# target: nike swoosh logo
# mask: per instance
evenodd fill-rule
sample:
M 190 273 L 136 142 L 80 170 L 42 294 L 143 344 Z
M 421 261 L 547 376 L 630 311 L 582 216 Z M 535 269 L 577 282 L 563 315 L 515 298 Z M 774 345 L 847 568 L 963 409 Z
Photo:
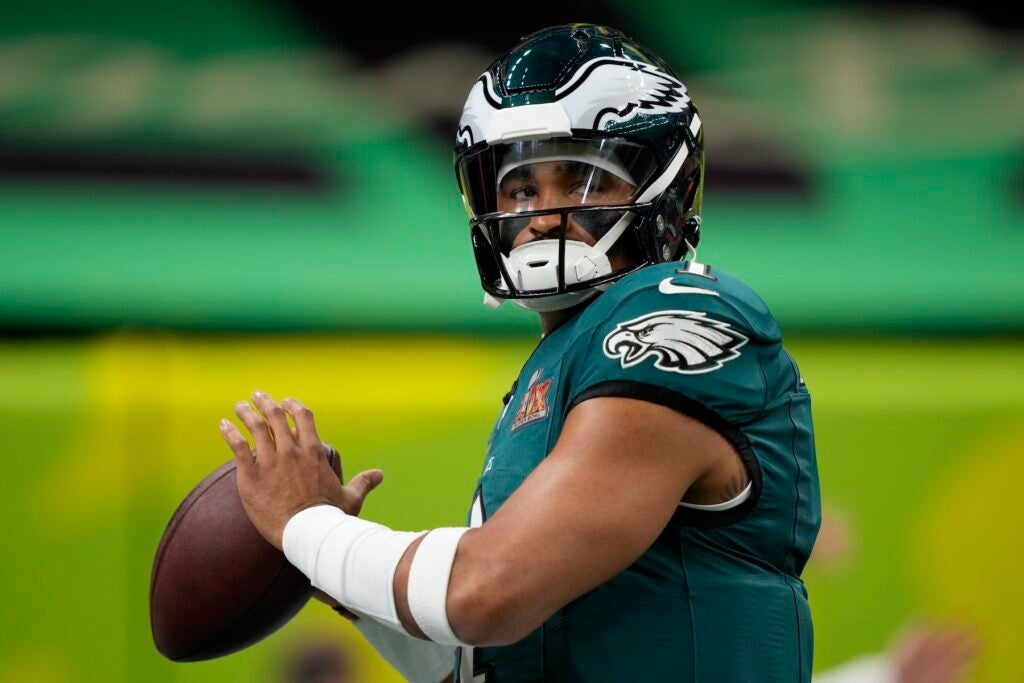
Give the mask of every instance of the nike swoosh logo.
M 697 294 L 704 295 L 719 296 L 718 292 L 702 288 L 675 284 L 672 282 L 672 278 L 667 278 L 660 283 L 658 288 L 661 293 L 668 294 Z

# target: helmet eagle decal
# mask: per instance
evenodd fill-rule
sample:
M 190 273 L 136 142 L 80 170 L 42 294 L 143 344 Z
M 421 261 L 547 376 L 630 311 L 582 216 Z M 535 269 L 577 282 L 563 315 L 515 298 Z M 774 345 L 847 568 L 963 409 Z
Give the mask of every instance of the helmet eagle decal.
M 626 58 L 600 57 L 582 64 L 569 81 L 554 90 L 554 100 L 560 104 L 575 127 L 606 131 L 612 124 L 626 123 L 641 113 L 650 114 L 681 114 L 692 104 L 686 88 L 682 82 L 653 65 Z M 487 70 L 474 85 L 466 101 L 456 138 L 457 145 L 468 147 L 485 139 L 491 117 L 501 109 L 501 98 L 496 91 L 491 73 Z
M 739 349 L 748 342 L 748 338 L 731 328 L 729 324 L 708 318 L 704 312 L 684 311 L 658 311 L 617 325 L 604 339 L 603 350 L 608 359 L 618 359 L 624 369 L 638 364 L 651 356 L 655 357 L 654 368 L 685 374 L 699 374 L 716 370 L 740 355 Z
M 627 122 L 641 112 L 648 114 L 682 113 L 690 103 L 685 84 L 652 65 L 624 58 L 598 58 L 584 64 L 567 84 L 556 90 L 556 99 L 560 100 L 573 121 L 587 120 L 593 112 L 591 128 L 595 130 L 607 130 L 610 124 Z

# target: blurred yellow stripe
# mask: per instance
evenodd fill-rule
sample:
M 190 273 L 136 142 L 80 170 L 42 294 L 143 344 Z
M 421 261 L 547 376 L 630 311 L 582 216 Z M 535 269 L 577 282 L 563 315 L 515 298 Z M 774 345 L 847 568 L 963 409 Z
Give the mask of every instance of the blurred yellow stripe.
M 501 398 L 531 349 L 520 342 L 498 342 L 430 337 L 360 338 L 339 336 L 197 337 L 119 333 L 92 344 L 84 358 L 82 417 L 74 424 L 73 449 L 62 468 L 37 493 L 48 502 L 55 530 L 121 512 L 127 499 L 161 494 L 169 490 L 187 492 L 200 476 L 231 457 L 215 426 L 222 416 L 239 424 L 232 405 L 260 388 L 278 399 L 294 395 L 315 411 L 320 437 L 330 441 L 347 427 L 361 429 L 374 422 L 384 429 L 400 429 L 403 416 L 434 415 L 438 420 L 461 419 L 467 413 L 498 412 Z M 336 416 L 327 424 L 324 416 Z

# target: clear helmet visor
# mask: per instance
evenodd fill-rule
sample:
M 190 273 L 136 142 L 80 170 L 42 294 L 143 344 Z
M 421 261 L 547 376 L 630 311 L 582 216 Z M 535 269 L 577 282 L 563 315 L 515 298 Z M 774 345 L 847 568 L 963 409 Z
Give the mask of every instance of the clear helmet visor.
M 456 166 L 472 219 L 495 213 L 521 213 L 540 210 L 602 205 L 618 205 L 631 203 L 656 169 L 655 159 L 645 146 L 619 138 L 556 138 L 544 140 L 527 140 L 488 146 L 462 156 Z
M 597 292 L 594 287 L 617 278 L 640 261 L 635 232 L 627 229 L 644 208 L 634 202 L 656 168 L 652 157 L 642 145 L 618 139 L 563 139 L 522 141 L 488 147 L 460 159 L 459 172 L 471 217 L 474 247 L 485 290 L 497 298 L 535 299 L 528 307 L 543 311 L 542 305 L 558 307 Z

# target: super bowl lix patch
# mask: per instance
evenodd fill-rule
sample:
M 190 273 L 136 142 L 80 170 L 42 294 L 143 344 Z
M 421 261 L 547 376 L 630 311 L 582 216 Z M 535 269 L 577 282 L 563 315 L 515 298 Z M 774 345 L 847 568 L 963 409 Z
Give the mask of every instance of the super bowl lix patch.
M 547 396 L 552 383 L 551 378 L 543 381 L 538 381 L 539 373 L 538 371 L 531 380 L 526 392 L 523 396 L 514 417 L 510 432 L 514 431 L 523 426 L 546 418 L 548 414 L 548 401 Z

